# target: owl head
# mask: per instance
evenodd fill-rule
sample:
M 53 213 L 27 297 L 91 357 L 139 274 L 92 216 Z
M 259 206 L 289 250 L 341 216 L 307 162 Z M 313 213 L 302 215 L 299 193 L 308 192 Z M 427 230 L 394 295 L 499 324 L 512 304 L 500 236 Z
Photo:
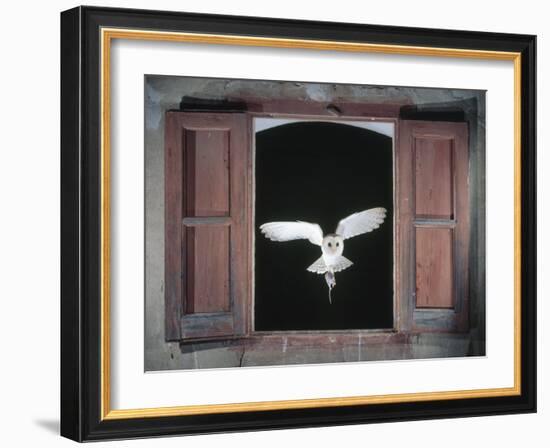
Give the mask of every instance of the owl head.
M 343 238 L 339 235 L 333 234 L 328 234 L 323 238 L 322 245 L 322 249 L 323 253 L 329 255 L 334 256 L 338 256 L 342 255 L 344 247 L 344 242 Z

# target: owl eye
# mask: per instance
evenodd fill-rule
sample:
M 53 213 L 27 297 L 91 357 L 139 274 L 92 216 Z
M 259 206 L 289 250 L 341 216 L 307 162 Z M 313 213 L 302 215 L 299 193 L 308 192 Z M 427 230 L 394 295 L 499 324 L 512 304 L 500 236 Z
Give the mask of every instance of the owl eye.
M 337 248 L 339 246 L 339 242 L 337 242 L 336 245 Z
M 329 247 L 332 247 L 332 243 L 330 241 L 328 244 Z

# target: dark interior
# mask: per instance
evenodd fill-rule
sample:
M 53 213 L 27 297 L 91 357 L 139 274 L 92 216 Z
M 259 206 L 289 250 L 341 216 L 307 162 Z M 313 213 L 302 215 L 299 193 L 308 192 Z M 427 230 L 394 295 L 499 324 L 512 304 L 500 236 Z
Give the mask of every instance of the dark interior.
M 322 122 L 298 122 L 272 128 L 256 133 L 255 192 L 255 331 L 379 329 L 393 327 L 393 198 L 392 139 L 379 133 L 346 124 Z M 343 255 L 355 263 L 350 268 L 336 274 L 336 285 L 332 292 L 332 305 L 328 299 L 328 289 L 324 276 L 308 272 L 307 267 L 321 256 L 321 249 L 306 240 L 273 243 L 260 233 L 259 226 L 265 222 L 302 220 L 320 224 L 325 234 L 334 232 L 339 220 L 349 215 L 373 207 L 384 207 L 389 211 L 385 221 L 377 230 L 346 240 Z

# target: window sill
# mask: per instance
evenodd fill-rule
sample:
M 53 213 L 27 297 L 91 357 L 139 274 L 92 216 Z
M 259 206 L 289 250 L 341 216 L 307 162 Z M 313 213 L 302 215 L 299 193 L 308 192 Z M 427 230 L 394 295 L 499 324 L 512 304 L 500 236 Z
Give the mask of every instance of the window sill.
M 170 362 L 172 369 L 186 369 L 209 368 L 215 358 L 217 367 L 238 367 L 300 365 L 350 362 L 383 361 L 410 359 L 428 359 L 484 355 L 482 346 L 476 353 L 470 353 L 470 335 L 462 333 L 406 333 L 388 329 L 384 330 L 359 330 L 337 331 L 302 332 L 255 332 L 246 337 L 204 340 L 187 340 L 180 343 L 181 354 Z

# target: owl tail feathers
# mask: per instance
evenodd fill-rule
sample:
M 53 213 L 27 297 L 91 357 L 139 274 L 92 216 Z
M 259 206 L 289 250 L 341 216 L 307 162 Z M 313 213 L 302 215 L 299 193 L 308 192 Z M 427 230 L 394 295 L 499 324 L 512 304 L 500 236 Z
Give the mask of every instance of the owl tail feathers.
M 330 266 L 327 266 L 322 256 L 306 269 L 310 272 L 318 274 L 324 274 L 329 271 L 335 272 L 339 272 L 344 270 L 353 265 L 354 264 L 350 260 L 343 256 L 339 256 L 332 262 Z
M 339 272 L 344 270 L 353 265 L 354 264 L 350 260 L 343 256 L 339 256 L 332 264 L 331 269 L 334 272 Z
M 322 256 L 321 257 L 308 267 L 307 270 L 310 272 L 318 274 L 322 274 L 326 273 L 328 269 Z

